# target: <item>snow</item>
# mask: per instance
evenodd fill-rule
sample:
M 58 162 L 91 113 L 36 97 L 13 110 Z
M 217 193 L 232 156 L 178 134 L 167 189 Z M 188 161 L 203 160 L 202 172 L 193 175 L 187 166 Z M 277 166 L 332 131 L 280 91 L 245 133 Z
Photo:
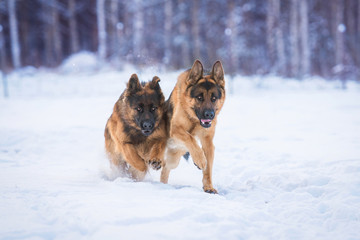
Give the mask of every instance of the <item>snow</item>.
M 129 179 L 117 177 L 116 172 L 112 172 L 105 156 L 103 130 L 114 104 L 132 73 L 136 71 L 142 80 L 150 80 L 153 75 L 159 75 L 165 96 L 169 95 L 179 72 L 158 72 L 153 69 L 138 71 L 128 66 L 123 71 L 116 71 L 110 68 L 96 71 L 70 71 L 42 69 L 28 73 L 14 73 L 8 76 L 10 99 L 0 98 L 0 217 L 0 239 L 234 239 L 336 239 L 347 240 L 360 238 L 360 90 L 358 83 L 348 83 L 345 90 L 340 82 L 317 79 L 298 81 L 273 77 L 240 77 L 228 78 L 228 95 L 223 109 L 219 116 L 215 140 L 214 186 L 219 192 L 218 196 L 202 192 L 201 173 L 190 161 L 182 160 L 178 168 L 171 172 L 168 186 L 159 182 L 159 172 L 151 171 L 145 182 L 134 182 Z
M 82 51 L 82 52 L 72 55 L 66 59 L 64 61 L 60 67 L 60 69 L 64 72 L 68 73 L 81 72 L 92 72 L 98 65 L 97 58 L 94 54 L 90 52 Z

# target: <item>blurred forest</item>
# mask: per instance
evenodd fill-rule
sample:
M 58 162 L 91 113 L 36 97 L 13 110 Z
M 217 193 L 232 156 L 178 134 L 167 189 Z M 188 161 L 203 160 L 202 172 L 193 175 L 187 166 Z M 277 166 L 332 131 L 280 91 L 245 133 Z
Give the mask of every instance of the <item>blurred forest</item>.
M 121 0 L 0 0 L 0 57 L 1 69 L 6 72 L 28 65 L 35 66 L 57 67 L 69 55 L 82 51 L 96 52 L 100 62 L 110 62 L 119 66 L 123 63 L 130 63 L 137 66 L 158 65 L 170 70 L 190 67 L 195 59 L 201 59 L 207 67 L 216 60 L 221 59 L 227 73 L 248 75 L 259 74 L 273 74 L 281 76 L 300 78 L 316 75 L 331 79 L 360 79 L 360 0 L 213 0 L 135 0 L 131 1 Z

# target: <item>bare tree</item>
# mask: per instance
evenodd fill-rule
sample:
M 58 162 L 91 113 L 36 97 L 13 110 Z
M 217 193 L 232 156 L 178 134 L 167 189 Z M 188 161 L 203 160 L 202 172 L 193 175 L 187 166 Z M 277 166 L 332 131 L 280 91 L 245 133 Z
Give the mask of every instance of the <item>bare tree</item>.
M 357 12 L 358 20 L 357 23 L 358 21 L 357 25 L 359 38 L 360 38 L 360 0 L 358 0 L 357 3 L 358 7 Z
M 77 27 L 76 14 L 76 4 L 75 0 L 69 0 L 68 2 L 69 20 L 70 35 L 71 49 L 71 53 L 75 53 L 79 51 L 79 36 Z
M 135 60 L 135 63 L 143 63 L 147 56 L 147 51 L 145 47 L 143 33 L 144 35 L 144 15 L 143 2 L 140 0 L 135 0 L 134 19 L 134 47 L 133 52 Z
M 305 76 L 309 75 L 310 71 L 310 48 L 309 43 L 308 24 L 308 7 L 307 0 L 301 0 L 300 3 L 300 34 L 301 54 L 301 76 Z
M 345 25 L 344 24 L 344 8 L 343 1 L 341 0 L 337 0 L 332 2 L 335 4 L 335 5 L 333 9 L 335 12 L 335 24 L 334 28 L 335 38 L 335 63 L 336 67 L 335 71 L 337 72 L 341 72 L 344 66 L 344 33 L 346 29 Z
M 46 1 L 41 1 L 43 12 L 43 20 L 45 27 L 44 35 L 43 36 L 45 44 L 45 51 L 46 61 L 47 65 L 53 67 L 60 63 L 63 58 L 62 45 L 62 39 L 60 31 L 59 14 L 58 10 L 59 6 L 59 2 L 56 0 L 50 0 Z
M 3 88 L 4 96 L 6 99 L 9 95 L 8 90 L 7 78 L 6 73 L 6 68 L 5 64 L 6 60 L 5 49 L 5 43 L 3 33 L 3 27 L 0 23 L 0 67 L 2 78 Z
M 181 54 L 182 64 L 179 66 L 184 67 L 190 66 L 191 62 L 189 49 L 188 34 L 186 22 L 187 10 L 187 6 L 184 1 L 185 0 L 179 0 L 179 10 L 181 18 L 181 21 L 179 25 L 179 29 L 181 41 Z
M 111 41 L 110 48 L 110 52 L 111 58 L 113 58 L 114 59 L 119 57 L 119 39 L 118 26 L 119 18 L 118 16 L 119 4 L 118 0 L 111 0 L 110 5 L 110 37 Z
M 59 6 L 58 7 L 59 2 L 56 0 L 50 0 L 51 6 L 52 27 L 52 32 L 53 36 L 54 46 L 55 60 L 56 64 L 60 63 L 63 57 L 62 54 L 63 54 L 62 49 L 62 40 L 60 30 L 59 18 L 59 14 L 58 10 Z
M 356 19 L 357 21 L 356 12 L 356 0 L 346 0 L 345 7 L 345 13 L 344 13 L 346 18 L 345 21 L 346 30 L 347 34 L 343 37 L 345 37 L 345 44 L 348 48 L 344 51 L 348 53 L 349 59 L 348 59 L 350 64 L 354 65 L 358 62 L 359 62 L 360 55 L 357 54 L 358 43 L 356 33 L 357 35 L 356 24 Z
M 173 12 L 172 8 L 173 8 L 172 0 L 167 0 L 169 1 L 165 1 L 164 11 L 165 19 L 164 23 L 165 39 L 165 48 L 164 52 L 163 63 L 168 64 L 172 62 L 172 18 Z
M 20 46 L 18 32 L 18 26 L 16 12 L 16 0 L 8 0 L 9 21 L 10 27 L 11 50 L 13 66 L 16 69 L 20 67 L 21 66 L 20 57 Z
M 5 56 L 6 53 L 5 48 L 5 43 L 3 31 L 3 27 L 0 23 L 0 70 L 3 72 L 5 72 L 6 54 Z
M 107 48 L 106 47 L 106 42 L 107 38 L 106 29 L 105 12 L 105 8 L 104 3 L 105 5 L 105 0 L 97 0 L 96 5 L 97 18 L 98 36 L 98 56 L 100 61 L 104 61 L 106 57 Z
M 283 33 L 280 18 L 280 0 L 269 0 L 268 3 L 267 10 L 266 27 L 267 45 L 270 62 L 272 70 L 273 71 L 282 75 L 285 73 L 285 51 Z
M 293 77 L 299 77 L 299 51 L 298 36 L 299 32 L 298 27 L 298 0 L 291 0 L 290 13 L 290 51 L 291 55 L 290 60 L 290 75 Z
M 275 0 L 269 0 L 267 1 L 268 7 L 267 5 L 266 24 L 266 39 L 268 55 L 270 63 L 271 64 L 273 64 L 274 63 L 276 58 L 275 45 L 276 39 L 275 41 L 275 36 L 274 32 L 276 17 L 274 11 L 274 1 L 277 1 Z
M 193 5 L 191 9 L 192 17 L 191 25 L 193 41 L 192 47 L 193 45 L 193 58 L 196 59 L 200 59 L 201 57 L 201 53 L 200 55 L 201 49 L 200 51 L 201 45 L 200 37 L 199 18 L 198 16 L 200 11 L 199 2 L 201 1 L 192 1 Z
M 237 11 L 236 1 L 234 0 L 229 0 L 228 3 L 228 10 L 229 12 L 227 24 L 227 28 L 225 33 L 229 36 L 229 49 L 228 47 L 230 61 L 230 65 L 229 72 L 234 73 L 235 73 L 237 69 L 239 66 L 239 48 L 237 43 L 238 41 L 238 30 L 239 16 L 238 16 L 236 11 Z
M 357 3 L 358 7 L 357 12 L 357 41 L 355 42 L 360 42 L 360 0 L 358 0 Z M 357 54 L 356 55 L 358 56 L 358 60 L 356 64 L 356 66 L 360 66 L 360 46 L 358 45 L 357 44 L 357 48 L 356 50 Z M 359 69 L 357 75 L 358 81 L 360 81 L 360 71 Z
M 48 4 L 49 3 L 42 3 L 42 7 L 44 18 L 43 20 L 45 27 L 44 26 L 43 36 L 45 56 L 45 61 L 47 66 L 52 66 L 54 65 L 53 60 L 54 62 L 53 55 L 53 43 L 52 28 L 51 21 L 49 21 L 49 16 L 51 12 L 50 7 Z

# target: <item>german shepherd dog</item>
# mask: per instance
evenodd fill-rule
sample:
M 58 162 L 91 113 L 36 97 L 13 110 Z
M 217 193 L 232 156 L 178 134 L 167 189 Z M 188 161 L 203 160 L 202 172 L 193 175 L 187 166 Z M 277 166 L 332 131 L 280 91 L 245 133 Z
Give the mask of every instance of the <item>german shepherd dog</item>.
M 112 114 L 107 122 L 104 135 L 105 137 L 105 148 L 111 163 L 120 170 L 120 172 L 138 181 L 144 180 L 149 164 L 154 170 L 159 170 L 163 164 L 164 154 L 167 138 L 166 124 L 163 113 L 164 97 L 159 84 L 160 79 L 156 76 L 148 83 L 140 83 L 137 75 L 133 74 L 129 80 L 126 88 L 114 106 Z
M 190 70 L 186 71 L 179 76 L 175 87 L 165 105 L 166 112 L 169 129 L 169 138 L 167 142 L 165 157 L 165 165 L 161 173 L 161 182 L 167 183 L 170 171 L 178 166 L 181 156 L 189 152 L 196 166 L 203 171 L 203 188 L 206 193 L 217 193 L 217 190 L 213 188 L 212 181 L 212 169 L 214 157 L 214 145 L 212 141 L 215 133 L 215 128 L 217 120 L 217 116 L 223 106 L 225 99 L 225 84 L 223 67 L 220 61 L 215 62 L 210 74 L 204 75 L 202 63 L 197 59 Z M 200 140 L 202 148 L 198 145 L 197 140 Z

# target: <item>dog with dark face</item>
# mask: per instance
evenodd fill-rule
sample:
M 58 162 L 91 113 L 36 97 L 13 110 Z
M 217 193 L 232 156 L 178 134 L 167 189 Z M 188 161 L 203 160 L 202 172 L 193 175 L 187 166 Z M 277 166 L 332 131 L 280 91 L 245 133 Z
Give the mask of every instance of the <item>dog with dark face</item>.
M 175 87 L 165 105 L 167 121 L 169 128 L 169 138 L 167 142 L 165 157 L 165 163 L 161 175 L 161 182 L 167 183 L 170 171 L 178 166 L 181 156 L 189 152 L 196 166 L 203 171 L 203 188 L 205 192 L 212 193 L 217 193 L 212 184 L 212 169 L 214 157 L 214 147 L 213 140 L 218 115 L 225 101 L 225 86 L 224 71 L 220 61 L 215 62 L 210 74 L 204 74 L 203 65 L 199 60 L 196 60 L 191 69 L 183 73 L 179 76 Z M 201 147 L 198 145 L 197 140 L 200 140 Z
M 107 122 L 104 135 L 105 137 L 105 148 L 111 163 L 123 173 L 138 181 L 143 180 L 150 165 L 155 170 L 162 168 L 167 137 L 166 123 L 164 119 L 163 109 L 164 101 L 164 97 L 159 84 L 160 79 L 156 76 L 148 83 L 140 83 L 137 75 L 133 74 L 127 84 L 127 87 L 118 100 L 114 105 L 113 112 Z

